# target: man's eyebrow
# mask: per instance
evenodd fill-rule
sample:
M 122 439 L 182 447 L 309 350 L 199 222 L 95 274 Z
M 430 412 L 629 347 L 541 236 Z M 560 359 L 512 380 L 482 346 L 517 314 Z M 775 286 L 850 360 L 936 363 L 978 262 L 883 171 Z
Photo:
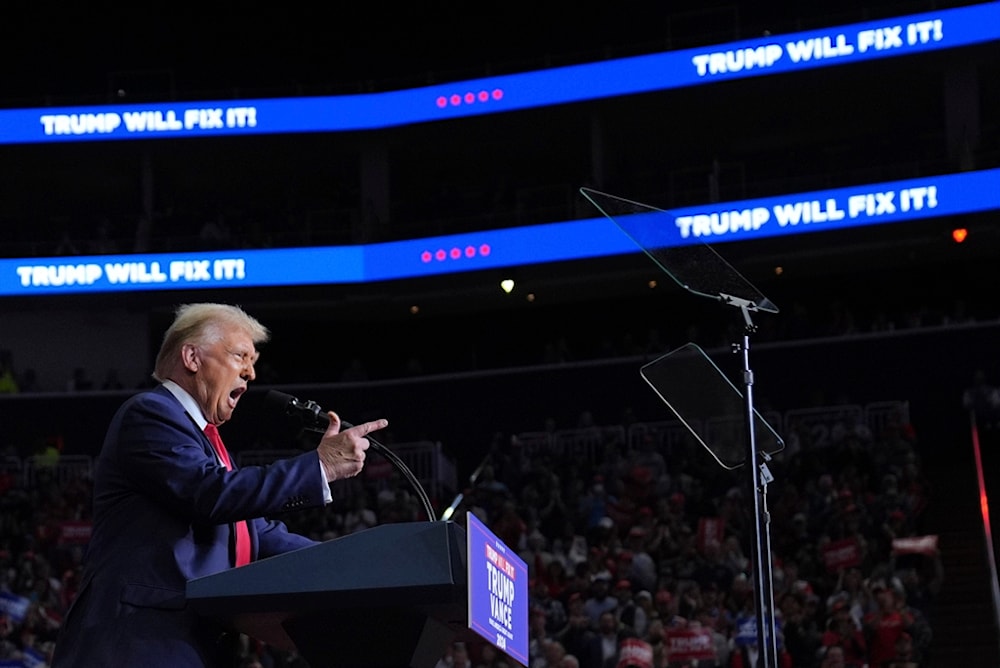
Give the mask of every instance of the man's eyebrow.
M 258 358 L 259 360 L 260 352 L 252 347 L 249 349 L 239 346 L 228 346 L 227 344 L 226 348 L 228 352 L 242 356 L 252 357 L 255 362 Z

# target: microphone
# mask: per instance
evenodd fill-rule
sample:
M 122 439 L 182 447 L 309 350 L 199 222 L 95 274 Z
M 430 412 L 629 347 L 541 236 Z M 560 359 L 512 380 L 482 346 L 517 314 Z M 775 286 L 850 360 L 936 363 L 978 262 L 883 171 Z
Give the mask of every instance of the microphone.
M 291 395 L 275 390 L 270 390 L 265 397 L 265 404 L 272 409 L 276 409 L 286 416 L 298 418 L 304 428 L 324 432 L 329 427 L 330 419 L 317 403 L 310 401 L 302 401 Z M 343 428 L 349 428 L 353 425 L 342 421 Z
M 265 397 L 265 405 L 278 410 L 285 415 L 298 418 L 306 430 L 324 433 L 330 424 L 330 418 L 317 403 L 310 400 L 302 401 L 291 395 L 275 390 L 270 390 Z M 401 459 L 384 445 L 368 435 L 367 438 L 371 446 L 393 464 L 414 489 L 423 506 L 429 522 L 434 520 L 434 510 L 428 496 L 419 481 Z M 341 420 L 341 428 L 348 429 L 354 427 L 351 423 Z

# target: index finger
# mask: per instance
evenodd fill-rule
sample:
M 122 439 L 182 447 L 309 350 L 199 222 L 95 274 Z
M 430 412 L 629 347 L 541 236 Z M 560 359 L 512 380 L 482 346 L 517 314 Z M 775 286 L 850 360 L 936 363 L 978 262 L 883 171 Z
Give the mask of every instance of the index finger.
M 361 435 L 366 435 L 370 433 L 384 428 L 388 426 L 388 419 L 377 419 L 379 420 L 370 421 L 359 425 L 355 425 L 352 429 L 360 431 Z

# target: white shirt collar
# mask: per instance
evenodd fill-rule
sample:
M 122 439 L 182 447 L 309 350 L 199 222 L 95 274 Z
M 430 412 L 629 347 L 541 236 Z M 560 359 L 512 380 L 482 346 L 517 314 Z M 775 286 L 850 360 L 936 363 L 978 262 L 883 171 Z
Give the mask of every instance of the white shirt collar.
M 174 381 L 167 379 L 162 383 L 165 388 L 173 394 L 202 431 L 204 430 L 208 423 L 207 419 L 203 415 L 201 410 L 194 398 Z

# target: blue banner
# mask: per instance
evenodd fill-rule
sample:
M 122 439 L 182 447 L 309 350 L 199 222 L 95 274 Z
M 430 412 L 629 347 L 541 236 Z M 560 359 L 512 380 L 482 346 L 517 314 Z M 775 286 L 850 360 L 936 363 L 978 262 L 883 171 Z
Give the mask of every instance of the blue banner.
M 390 92 L 346 96 L 67 107 L 0 110 L 0 144 L 318 132 L 335 132 L 367 130 L 533 108 L 692 86 L 739 78 L 798 71 L 979 44 L 1000 39 L 1000 1 L 779 36 L 770 36 L 706 47 Z
M 640 248 L 614 223 L 600 215 L 590 219 L 358 246 L 348 246 L 130 255 L 0 259 L 0 296 L 224 288 L 273 287 L 374 282 L 638 253 Z M 665 247 L 701 243 L 716 244 L 795 234 L 840 230 L 853 227 L 903 222 L 1000 209 L 1000 168 L 877 184 L 675 209 L 662 219 L 669 224 L 657 237 Z
M 8 591 L 0 591 L 0 614 L 3 614 L 16 624 L 20 624 L 25 620 L 31 601 L 27 598 Z

